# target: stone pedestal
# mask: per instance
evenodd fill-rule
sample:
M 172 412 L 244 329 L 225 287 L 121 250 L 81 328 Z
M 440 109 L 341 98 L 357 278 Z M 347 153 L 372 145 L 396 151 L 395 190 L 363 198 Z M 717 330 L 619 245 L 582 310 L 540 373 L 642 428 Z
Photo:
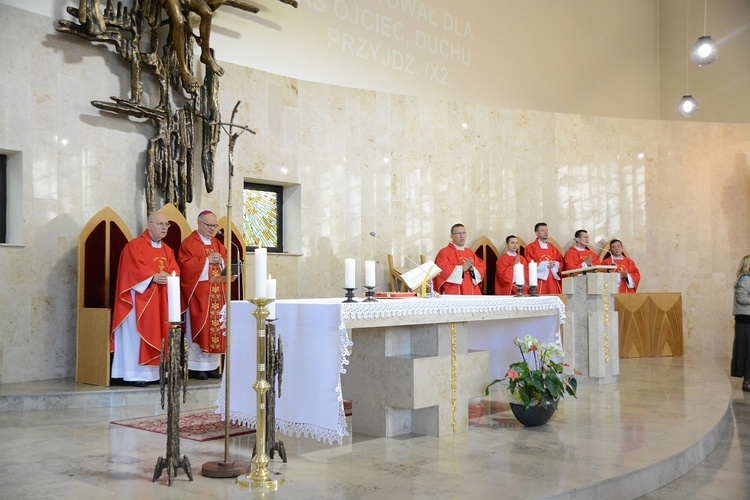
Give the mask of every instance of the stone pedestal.
M 434 436 L 441 436 L 468 431 L 468 400 L 482 395 L 489 375 L 489 353 L 485 351 L 468 351 L 467 322 L 449 323 L 352 329 L 353 348 L 346 374 L 342 379 L 343 394 L 352 400 L 353 432 L 373 436 L 394 436 L 411 433 Z M 455 359 L 453 353 L 455 337 Z
M 618 320 L 614 305 L 613 295 L 617 292 L 617 275 L 610 273 L 590 273 L 563 279 L 563 293 L 567 295 L 567 320 L 564 330 L 564 349 L 567 360 L 570 365 L 565 372 L 571 375 L 574 368 L 582 372 L 581 383 L 607 384 L 616 382 L 619 371 L 619 353 Z

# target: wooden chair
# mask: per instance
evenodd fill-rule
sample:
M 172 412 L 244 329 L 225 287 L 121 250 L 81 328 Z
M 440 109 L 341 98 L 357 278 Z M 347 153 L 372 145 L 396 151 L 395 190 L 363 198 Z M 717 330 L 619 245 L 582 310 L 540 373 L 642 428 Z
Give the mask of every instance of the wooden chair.
M 175 205 L 168 203 L 157 211 L 165 214 L 171 224 L 166 236 L 163 241 L 173 250 L 175 257 L 178 255 L 180 246 L 184 240 L 191 234 L 193 230 L 184 216 Z
M 409 290 L 406 284 L 402 279 L 401 274 L 407 270 L 405 269 L 400 269 L 395 266 L 393 256 L 392 254 L 388 254 L 389 274 L 389 287 L 392 292 L 408 292 Z
M 76 350 L 76 382 L 104 386 L 110 386 L 111 347 L 110 336 L 112 313 L 116 291 L 116 282 L 120 256 L 124 247 L 132 238 L 131 232 L 120 217 L 110 207 L 106 207 L 91 218 L 79 234 L 78 263 L 78 304 Z
M 495 276 L 497 260 L 501 255 L 496 246 L 486 236 L 482 236 L 474 242 L 471 248 L 474 253 L 485 262 L 486 269 L 482 284 L 482 293 L 485 295 L 494 295 Z

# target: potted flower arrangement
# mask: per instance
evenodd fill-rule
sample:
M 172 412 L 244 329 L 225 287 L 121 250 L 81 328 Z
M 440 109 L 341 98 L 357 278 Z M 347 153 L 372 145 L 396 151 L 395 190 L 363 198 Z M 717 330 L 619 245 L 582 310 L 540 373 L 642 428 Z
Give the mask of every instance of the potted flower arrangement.
M 509 380 L 508 387 L 512 401 L 511 407 L 516 418 L 526 426 L 542 425 L 547 422 L 557 408 L 557 402 L 567 394 L 576 397 L 577 381 L 574 377 L 563 375 L 563 367 L 568 365 L 561 361 L 563 354 L 558 345 L 542 343 L 528 335 L 523 338 L 515 338 L 514 343 L 520 350 L 523 361 L 512 363 L 504 378 L 494 380 L 485 387 L 485 395 L 489 394 L 490 386 Z M 576 375 L 581 375 L 579 371 L 574 371 Z M 533 368 L 529 365 L 533 361 Z

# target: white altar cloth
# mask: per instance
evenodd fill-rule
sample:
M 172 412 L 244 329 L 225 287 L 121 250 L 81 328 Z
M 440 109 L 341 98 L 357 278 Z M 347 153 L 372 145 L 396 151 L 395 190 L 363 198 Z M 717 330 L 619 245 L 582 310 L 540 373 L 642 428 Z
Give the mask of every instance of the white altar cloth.
M 283 340 L 284 368 L 280 395 L 276 402 L 276 427 L 282 434 L 311 436 L 322 441 L 341 443 L 348 434 L 341 391 L 341 374 L 345 372 L 351 345 L 348 329 L 384 326 L 469 322 L 469 348 L 489 350 L 493 379 L 502 376 L 511 362 L 521 360 L 512 342 L 513 337 L 529 334 L 548 342 L 560 342 L 559 325 L 565 323 L 565 308 L 561 300 L 554 296 L 530 297 L 495 296 L 444 296 L 430 299 L 383 299 L 376 302 L 343 303 L 341 298 L 276 300 L 276 334 Z M 256 392 L 251 388 L 256 378 L 256 319 L 252 314 L 256 306 L 246 301 L 233 301 L 231 305 L 230 360 L 231 376 L 230 421 L 255 428 Z M 224 379 L 216 402 L 218 414 L 224 415 Z

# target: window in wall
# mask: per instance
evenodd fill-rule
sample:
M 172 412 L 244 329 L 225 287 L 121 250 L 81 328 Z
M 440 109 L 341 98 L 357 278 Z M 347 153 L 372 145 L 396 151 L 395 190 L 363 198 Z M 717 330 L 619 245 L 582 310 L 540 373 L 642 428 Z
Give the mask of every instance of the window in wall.
M 283 223 L 284 217 L 283 210 L 284 190 L 283 186 L 263 184 L 250 182 L 245 182 L 243 193 L 243 236 L 249 249 L 257 248 L 259 244 L 267 248 L 269 252 L 283 252 Z

